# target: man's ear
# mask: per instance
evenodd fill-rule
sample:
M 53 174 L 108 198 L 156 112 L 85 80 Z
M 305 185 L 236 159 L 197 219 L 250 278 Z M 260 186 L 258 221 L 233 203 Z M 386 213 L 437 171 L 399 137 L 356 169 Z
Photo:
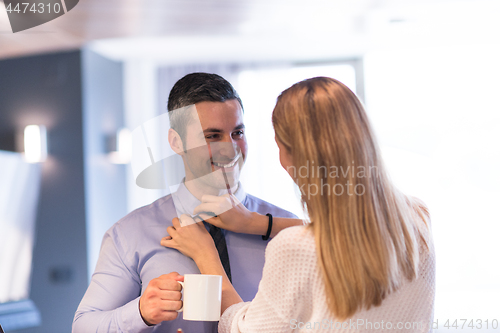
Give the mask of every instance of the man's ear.
M 174 129 L 170 128 L 168 134 L 168 140 L 171 147 L 173 151 L 177 154 L 182 156 L 185 153 L 181 137 L 180 136 Z

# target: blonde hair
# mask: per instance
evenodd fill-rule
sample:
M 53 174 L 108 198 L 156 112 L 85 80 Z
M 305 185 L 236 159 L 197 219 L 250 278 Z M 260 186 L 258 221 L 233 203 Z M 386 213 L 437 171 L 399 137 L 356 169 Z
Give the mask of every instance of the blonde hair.
M 339 319 L 344 320 L 363 308 L 380 305 L 385 297 L 399 288 L 406 279 L 411 281 L 417 277 L 419 261 L 419 244 L 427 245 L 427 210 L 422 204 L 405 196 L 393 186 L 384 170 L 378 146 L 362 104 L 351 90 L 337 80 L 324 77 L 317 77 L 300 82 L 285 90 L 278 98 L 272 118 L 277 140 L 286 148 L 291 155 L 294 167 L 306 166 L 313 169 L 294 177 L 302 193 L 302 202 L 309 215 L 315 239 L 319 263 L 325 284 L 328 308 Z M 310 195 L 313 188 L 316 194 Z M 340 194 L 341 187 L 345 190 Z

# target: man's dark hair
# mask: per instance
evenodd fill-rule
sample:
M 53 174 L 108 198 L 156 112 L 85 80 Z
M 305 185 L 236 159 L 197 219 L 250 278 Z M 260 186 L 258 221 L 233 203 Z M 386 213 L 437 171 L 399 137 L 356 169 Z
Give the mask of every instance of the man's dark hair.
M 216 74 L 198 72 L 186 75 L 175 83 L 169 95 L 167 107 L 168 111 L 176 110 L 187 106 L 206 101 L 213 102 L 224 102 L 230 100 L 237 99 L 243 111 L 243 106 L 240 97 L 232 85 L 222 77 Z M 180 136 L 183 141 L 185 137 L 185 129 L 189 121 L 189 112 L 169 112 L 170 125 Z

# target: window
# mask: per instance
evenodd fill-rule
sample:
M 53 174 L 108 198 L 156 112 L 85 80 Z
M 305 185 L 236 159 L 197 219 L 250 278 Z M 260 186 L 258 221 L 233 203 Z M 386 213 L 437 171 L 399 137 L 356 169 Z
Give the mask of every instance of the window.
M 374 52 L 366 56 L 365 61 L 367 109 L 383 149 L 384 159 L 393 180 L 405 193 L 419 197 L 430 207 L 432 226 L 437 257 L 437 287 L 435 317 L 440 323 L 437 332 L 448 331 L 443 326 L 447 319 L 453 320 L 462 318 L 487 320 L 498 319 L 498 300 L 500 296 L 500 268 L 497 257 L 500 252 L 498 237 L 500 227 L 497 208 L 500 201 L 500 148 L 500 103 L 497 97 L 500 90 L 500 48 L 495 45 L 462 46 L 384 51 Z
M 305 218 L 300 202 L 300 194 L 298 188 L 280 164 L 278 147 L 274 142 L 274 132 L 271 121 L 271 117 L 277 98 L 281 92 L 299 81 L 317 76 L 326 76 L 334 78 L 342 82 L 355 92 L 358 84 L 356 69 L 360 67 L 358 62 L 352 61 L 317 65 L 264 68 L 260 68 L 240 71 L 235 84 L 242 100 L 245 111 L 244 116 L 249 149 L 247 161 L 243 170 L 241 181 L 247 193 L 254 195 L 292 212 L 301 218 Z M 362 89 L 358 89 L 360 95 Z

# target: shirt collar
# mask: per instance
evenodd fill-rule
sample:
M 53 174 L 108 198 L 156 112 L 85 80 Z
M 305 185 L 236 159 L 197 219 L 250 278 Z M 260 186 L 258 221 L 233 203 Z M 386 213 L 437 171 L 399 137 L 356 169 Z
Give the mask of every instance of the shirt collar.
M 201 204 L 201 201 L 196 198 L 186 187 L 183 180 L 179 186 L 176 192 L 172 193 L 172 196 L 177 214 L 178 217 L 183 214 L 193 215 L 193 212 L 196 207 Z M 239 202 L 243 203 L 247 195 L 241 183 L 239 181 L 237 190 L 232 194 L 237 198 Z

